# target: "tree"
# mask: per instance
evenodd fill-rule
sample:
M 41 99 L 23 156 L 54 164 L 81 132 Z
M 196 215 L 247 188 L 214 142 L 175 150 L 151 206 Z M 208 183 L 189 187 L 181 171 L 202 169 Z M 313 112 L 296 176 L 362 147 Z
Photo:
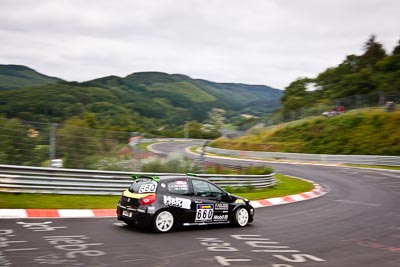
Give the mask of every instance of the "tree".
M 285 88 L 285 91 L 281 99 L 284 109 L 284 111 L 287 111 L 300 108 L 306 105 L 305 98 L 307 95 L 307 86 L 310 81 L 311 83 L 311 79 L 305 78 L 300 78 L 295 81 L 291 83 L 288 87 Z
M 210 121 L 211 125 L 213 125 L 215 131 L 220 131 L 224 122 L 226 118 L 224 117 L 225 111 L 226 110 L 215 108 L 212 109 L 207 113 Z
M 375 41 L 376 37 L 375 35 L 371 35 L 371 36 L 364 46 L 364 50 L 365 50 L 364 54 L 360 57 L 362 65 L 365 67 L 375 67 L 375 66 L 380 60 L 384 59 L 387 55 L 384 49 L 383 48 L 382 44 L 381 44 Z
M 71 118 L 65 122 L 62 128 L 57 131 L 57 153 L 56 157 L 62 156 L 64 163 L 65 167 L 70 168 L 88 168 L 91 162 L 88 158 L 98 154 L 102 150 L 97 137 L 98 131 L 90 130 L 88 123 L 84 120 L 76 118 Z
M 187 124 L 187 125 L 189 133 L 191 138 L 199 138 L 199 139 L 203 138 L 203 133 L 201 129 L 201 124 L 196 121 L 192 121 Z
M 32 126 L 21 122 L 19 119 L 12 119 L 10 120 L 0 117 L 0 164 L 23 165 L 40 165 L 46 158 L 48 154 L 39 154 L 37 149 L 43 139 L 41 133 Z
M 397 45 L 394 49 L 392 53 L 392 55 L 400 55 L 400 40 L 399 40 Z
M 392 55 L 387 56 L 376 64 L 378 70 L 374 74 L 373 78 L 377 85 L 380 91 L 400 91 L 400 39 L 397 46 L 393 49 Z
M 301 108 L 305 106 L 305 102 L 304 97 L 298 96 L 289 96 L 284 104 L 284 107 L 285 111 L 295 110 Z
M 393 51 L 392 55 L 387 55 L 382 45 L 376 41 L 376 35 L 371 35 L 364 45 L 362 55 L 348 55 L 342 63 L 337 66 L 328 68 L 313 79 L 309 78 L 299 78 L 293 82 L 286 88 L 281 99 L 284 113 L 303 107 L 310 108 L 316 107 L 322 101 L 330 105 L 334 105 L 336 99 L 348 97 L 361 94 L 367 94 L 382 91 L 400 91 L 400 41 Z M 308 84 L 315 83 L 318 90 L 307 90 Z

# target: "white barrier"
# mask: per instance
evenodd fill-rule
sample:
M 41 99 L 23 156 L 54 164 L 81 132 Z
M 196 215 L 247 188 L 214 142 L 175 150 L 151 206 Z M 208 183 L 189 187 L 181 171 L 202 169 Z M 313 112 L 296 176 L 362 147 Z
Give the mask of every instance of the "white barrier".
M 275 152 L 266 152 L 248 151 L 232 150 L 215 148 L 211 147 L 207 147 L 206 151 L 212 153 L 221 155 L 236 156 L 258 159 L 291 160 L 307 161 L 314 162 L 337 163 L 361 164 L 372 165 L 396 166 L 400 166 L 400 156 L 389 156 L 367 155 L 340 155 L 318 154 L 291 153 Z
M 0 165 L 0 192 L 31 193 L 73 194 L 104 195 L 119 195 L 124 189 L 128 188 L 132 181 L 130 172 L 103 171 L 53 168 L 47 168 L 23 166 L 5 165 Z M 262 175 L 229 175 L 207 174 L 201 174 L 200 177 L 208 179 L 221 186 L 239 187 L 244 186 L 264 187 L 273 186 L 275 182 L 274 174 Z M 177 175 L 182 176 L 187 174 L 171 173 L 142 173 L 134 172 L 137 174 L 156 176 Z

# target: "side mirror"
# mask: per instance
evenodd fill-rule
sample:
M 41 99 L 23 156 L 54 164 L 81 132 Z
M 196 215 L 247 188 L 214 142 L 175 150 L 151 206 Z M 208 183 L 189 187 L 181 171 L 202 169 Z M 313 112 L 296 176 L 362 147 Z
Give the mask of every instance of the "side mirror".
M 227 192 L 224 192 L 222 196 L 221 195 L 222 200 L 227 201 L 225 202 L 229 202 L 231 199 L 231 194 Z

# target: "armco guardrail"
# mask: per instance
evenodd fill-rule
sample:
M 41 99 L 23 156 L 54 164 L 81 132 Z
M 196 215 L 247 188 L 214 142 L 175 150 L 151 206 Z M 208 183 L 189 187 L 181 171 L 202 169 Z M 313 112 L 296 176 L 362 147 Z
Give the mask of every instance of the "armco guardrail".
M 400 156 L 388 156 L 366 155 L 340 155 L 318 154 L 289 153 L 273 152 L 242 151 L 238 150 L 231 150 L 215 148 L 211 147 L 207 147 L 206 151 L 212 153 L 223 155 L 243 157 L 258 159 L 280 159 L 289 160 L 310 161 L 314 162 L 337 163 L 362 164 L 373 165 L 400 166 Z
M 132 181 L 130 172 L 101 171 L 72 169 L 50 168 L 4 165 L 0 165 L 0 192 L 31 193 L 76 194 L 101 195 L 118 195 L 129 186 Z M 201 174 L 200 177 L 208 179 L 221 186 L 229 186 L 234 187 L 243 186 L 266 187 L 271 186 L 275 184 L 274 174 L 262 175 L 233 175 Z M 184 175 L 186 174 L 157 173 L 145 173 L 141 172 L 136 174 L 164 176 L 167 175 Z

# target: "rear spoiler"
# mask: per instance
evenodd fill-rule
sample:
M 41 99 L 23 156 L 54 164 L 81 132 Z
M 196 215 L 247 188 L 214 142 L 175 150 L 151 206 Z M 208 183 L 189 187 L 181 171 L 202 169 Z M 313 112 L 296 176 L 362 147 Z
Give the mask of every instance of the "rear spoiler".
M 156 182 L 159 182 L 160 181 L 160 177 L 156 176 L 144 175 L 132 174 L 131 177 L 134 180 L 141 178 L 145 178 L 150 179 Z

